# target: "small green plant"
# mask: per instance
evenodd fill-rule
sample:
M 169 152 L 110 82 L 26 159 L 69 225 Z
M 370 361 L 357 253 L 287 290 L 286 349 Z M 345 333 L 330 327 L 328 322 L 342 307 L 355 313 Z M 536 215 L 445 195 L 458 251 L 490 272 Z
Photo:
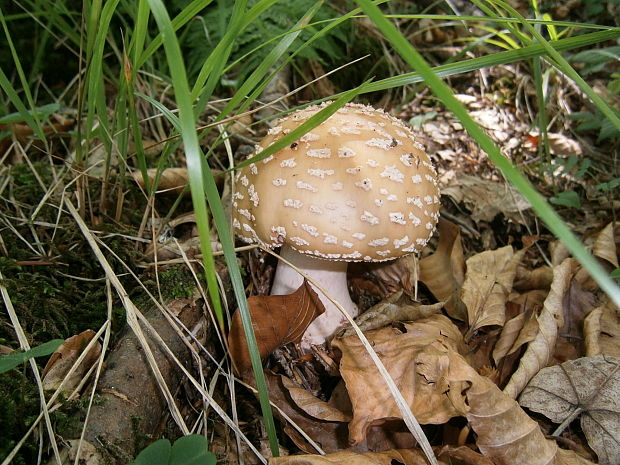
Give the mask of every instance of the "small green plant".
M 582 158 L 575 155 L 571 155 L 566 158 L 555 158 L 549 167 L 549 174 L 553 179 L 557 179 L 561 178 L 576 182 L 583 180 L 589 173 L 592 162 L 589 158 Z M 553 204 L 576 209 L 581 208 L 581 199 L 578 193 L 571 189 L 567 189 L 558 192 L 548 200 Z
M 206 438 L 200 435 L 190 435 L 177 439 L 172 446 L 168 439 L 161 439 L 151 444 L 141 451 L 134 461 L 130 465 L 216 465 L 216 456 L 208 450 L 208 442 Z
M 577 112 L 567 116 L 570 119 L 581 121 L 580 122 L 576 129 L 583 132 L 590 131 L 598 132 L 597 142 L 601 142 L 610 139 L 620 137 L 620 131 L 607 119 L 598 111 L 592 112 Z M 620 111 L 616 113 L 620 115 Z

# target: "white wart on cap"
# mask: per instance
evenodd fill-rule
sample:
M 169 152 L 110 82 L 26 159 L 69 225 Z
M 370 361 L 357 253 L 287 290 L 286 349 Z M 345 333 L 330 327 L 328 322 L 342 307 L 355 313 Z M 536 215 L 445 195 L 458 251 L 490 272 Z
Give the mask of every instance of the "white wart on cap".
M 327 120 L 286 148 L 269 157 L 241 169 L 238 173 L 234 198 L 234 230 L 245 242 L 257 242 L 271 248 L 288 245 L 300 253 L 324 259 L 348 261 L 383 261 L 420 251 L 432 235 L 438 220 L 440 203 L 435 169 L 423 149 L 405 124 L 381 110 L 359 104 L 347 104 Z M 309 107 L 278 121 L 256 149 L 256 153 L 283 137 L 321 109 L 323 105 Z

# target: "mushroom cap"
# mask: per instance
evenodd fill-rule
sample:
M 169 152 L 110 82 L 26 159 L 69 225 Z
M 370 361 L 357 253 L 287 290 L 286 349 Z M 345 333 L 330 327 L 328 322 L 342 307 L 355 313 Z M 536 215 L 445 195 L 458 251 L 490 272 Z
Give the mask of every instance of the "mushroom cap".
M 286 244 L 301 253 L 325 259 L 352 261 L 383 261 L 420 251 L 432 235 L 438 220 L 440 203 L 436 172 L 428 157 L 405 124 L 381 110 L 361 104 L 347 104 L 324 122 L 287 147 L 264 159 L 240 169 L 236 179 L 236 191 L 233 198 L 235 232 L 246 242 L 257 242 L 269 248 L 279 247 Z M 276 122 L 256 149 L 255 155 L 288 133 L 324 107 L 326 103 L 298 111 Z

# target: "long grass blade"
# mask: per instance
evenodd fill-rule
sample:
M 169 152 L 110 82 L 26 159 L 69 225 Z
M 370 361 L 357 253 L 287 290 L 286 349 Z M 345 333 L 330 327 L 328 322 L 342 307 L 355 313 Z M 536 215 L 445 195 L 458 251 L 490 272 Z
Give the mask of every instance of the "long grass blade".
M 434 74 L 439 77 L 447 77 L 474 71 L 492 66 L 512 63 L 544 55 L 546 51 L 542 44 L 532 44 L 516 50 L 505 51 L 435 67 L 433 69 Z M 620 29 L 616 28 L 611 30 L 600 31 L 550 42 L 549 45 L 559 52 L 590 46 L 596 44 L 620 38 Z M 412 72 L 376 81 L 368 86 L 367 92 L 374 92 L 422 82 L 426 79 L 418 72 Z
M 0 7 L 0 21 L 10 49 L 14 64 L 22 85 L 23 91 L 31 111 L 27 110 L 5 73 L 0 68 L 0 85 L 20 114 L 25 122 L 30 126 L 36 136 L 47 146 L 47 141 L 41 123 L 38 118 L 35 103 L 17 53 L 7 26 L 4 15 Z
M 240 299 L 239 306 L 246 305 L 242 282 L 235 255 L 230 253 L 234 249 L 229 232 L 226 228 L 227 223 L 215 183 L 209 168 L 203 161 L 195 126 L 193 103 L 179 44 L 167 12 L 161 0 L 148 0 L 151 10 L 164 39 L 164 47 L 169 64 L 177 103 L 179 108 L 179 120 L 181 127 L 181 133 L 185 149 L 193 204 L 198 228 L 209 293 L 214 308 L 219 309 L 220 324 L 223 324 L 222 312 L 216 277 L 213 255 L 211 249 L 209 229 L 209 220 L 205 198 L 205 187 L 214 215 L 220 237 L 224 250 L 235 292 Z M 268 401 L 268 393 L 260 358 L 252 357 L 252 365 L 258 389 L 262 412 L 268 433 L 271 451 L 274 456 L 280 455 L 272 411 Z M 258 354 L 256 339 L 251 328 L 251 320 L 249 330 L 245 332 L 250 353 Z

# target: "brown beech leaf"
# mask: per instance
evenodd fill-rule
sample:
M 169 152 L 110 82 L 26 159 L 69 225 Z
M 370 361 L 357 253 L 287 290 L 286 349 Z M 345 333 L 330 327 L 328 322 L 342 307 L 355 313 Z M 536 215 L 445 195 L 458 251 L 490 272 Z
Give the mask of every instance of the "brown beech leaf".
M 578 456 L 573 452 L 560 450 L 553 441 L 546 439 L 537 423 L 533 420 L 522 410 L 517 402 L 504 394 L 495 384 L 464 366 L 463 377 L 470 380 L 472 386 L 467 392 L 467 398 L 470 409 L 466 416 L 477 437 L 476 443 L 480 451 L 497 465 L 593 465 L 591 462 Z M 451 365 L 458 365 L 455 361 L 456 355 L 451 353 Z
M 535 338 L 529 343 L 527 348 L 520 360 L 519 366 L 503 390 L 505 394 L 514 399 L 537 372 L 548 364 L 553 354 L 558 335 L 558 328 L 564 326 L 564 314 L 563 304 L 577 262 L 573 259 L 568 258 L 560 265 L 554 268 L 554 277 L 549 294 L 545 300 L 541 314 L 537 318 L 539 331 Z
M 497 367 L 501 359 L 516 352 L 522 346 L 533 340 L 538 332 L 538 323 L 536 319 L 542 308 L 545 299 L 548 293 L 541 290 L 531 290 L 515 297 L 508 302 L 508 305 L 518 308 L 518 312 L 515 317 L 506 322 L 502 330 L 493 350 L 493 359 Z
M 319 399 L 304 388 L 299 386 L 285 376 L 281 376 L 281 380 L 283 385 L 287 390 L 294 403 L 301 409 L 309 415 L 320 420 L 336 422 L 350 422 L 351 416 L 339 410 L 326 402 Z
M 517 224 L 525 223 L 522 212 L 530 208 L 529 202 L 514 188 L 506 184 L 482 179 L 478 177 L 457 173 L 451 185 L 442 189 L 442 195 L 450 196 L 458 203 L 462 201 L 472 213 L 471 217 L 475 222 L 484 221 L 490 222 L 497 214 L 501 213 L 508 219 Z
M 460 297 L 460 291 L 464 280 L 465 264 L 461 242 L 460 227 L 447 220 L 440 218 L 439 225 L 439 241 L 437 249 L 434 253 L 420 260 L 420 279 L 439 301 L 445 302 L 445 308 L 449 316 L 463 321 L 467 319 L 467 310 Z
M 467 307 L 469 327 L 466 340 L 478 329 L 485 326 L 503 326 L 506 317 L 505 312 L 506 300 L 511 290 L 517 267 L 525 251 L 525 249 L 515 253 L 510 245 L 496 250 L 482 252 L 467 259 L 467 271 L 461 294 L 462 301 Z
M 604 305 L 598 307 L 589 314 L 584 321 L 584 336 L 587 356 L 592 356 L 600 354 L 608 355 L 616 357 L 620 357 L 620 310 L 611 301 L 607 301 Z
M 442 459 L 451 465 L 494 465 L 490 459 L 466 446 L 455 447 L 449 445 L 445 445 L 438 451 L 437 456 L 438 459 Z
M 157 192 L 160 193 L 166 192 L 167 193 L 178 194 L 182 192 L 188 184 L 188 175 L 187 168 L 175 167 L 171 168 L 167 168 L 162 171 L 161 172 L 157 186 Z M 152 184 L 155 180 L 158 172 L 158 168 L 152 168 L 147 170 L 147 175 L 150 183 Z M 134 179 L 140 187 L 145 188 L 145 183 L 141 172 L 138 171 L 133 174 Z
M 345 464 L 350 465 L 391 465 L 395 464 L 410 465 L 426 465 L 427 463 L 425 456 L 419 449 L 400 449 L 380 452 L 369 452 L 359 453 L 346 451 L 323 455 L 312 455 L 288 456 L 273 458 L 269 458 L 269 465 L 341 465 Z M 444 465 L 447 463 L 440 460 L 440 464 Z
M 517 273 L 514 284 L 514 289 L 521 291 L 536 290 L 541 289 L 548 290 L 551 284 L 553 277 L 553 271 L 551 267 L 547 266 L 543 266 L 531 270 L 523 267 L 518 267 Z
M 372 264 L 364 269 L 371 269 L 373 274 L 387 289 L 389 294 L 402 290 L 413 297 L 419 272 L 418 267 L 419 262 L 414 254 L 410 254 L 391 261 Z
M 95 335 L 95 331 L 87 330 L 79 334 L 66 339 L 64 343 L 52 354 L 44 369 L 42 383 L 45 390 L 55 390 L 60 384 L 66 375 Z M 63 390 L 70 390 L 76 387 L 92 366 L 97 361 L 101 354 L 102 346 L 97 342 L 91 348 L 88 353 L 80 364 L 63 386 Z
M 183 192 L 187 186 L 189 181 L 189 176 L 186 167 L 171 167 L 163 170 L 160 175 L 157 187 L 157 193 L 179 194 Z M 144 179 L 140 171 L 136 171 L 133 175 L 134 180 L 140 187 L 144 188 L 145 186 Z M 158 172 L 158 168 L 152 168 L 147 170 L 147 176 L 151 185 L 155 180 Z M 220 188 L 221 187 L 222 181 L 220 176 L 216 177 L 216 182 Z M 222 172 L 218 170 L 212 169 L 214 175 L 220 175 Z M 185 195 L 189 195 L 189 190 L 187 190 Z
M 356 323 L 362 331 L 367 331 L 380 328 L 394 322 L 410 321 L 414 321 L 421 318 L 425 318 L 440 312 L 444 304 L 440 302 L 435 304 L 425 305 L 410 300 L 408 296 L 403 293 L 402 290 L 391 295 L 382 301 L 372 307 L 355 319 Z M 343 337 L 354 335 L 355 331 L 351 328 L 347 328 L 339 335 Z
M 598 235 L 593 246 L 593 254 L 611 263 L 616 268 L 620 267 L 618 259 L 619 252 L 617 242 L 620 241 L 620 222 L 610 222 Z
M 556 435 L 575 418 L 580 415 L 581 426 L 589 445 L 597 454 L 600 465 L 617 465 L 620 461 L 620 358 L 600 355 L 592 357 L 586 357 L 543 369 L 534 377 L 520 395 L 519 401 L 521 405 L 544 415 L 555 423 L 563 423 Z
M 496 367 L 502 358 L 513 353 L 523 345 L 533 340 L 538 332 L 538 324 L 536 319 L 536 315 L 531 309 L 518 315 L 514 318 L 505 323 L 499 338 L 493 350 L 493 357 Z
M 403 325 L 401 331 L 393 326 L 367 332 L 366 336 L 388 371 L 419 422 L 423 424 L 441 424 L 456 416 L 462 415 L 465 407 L 461 400 L 463 387 L 460 383 L 449 383 L 446 377 L 448 367 L 444 353 L 436 349 L 431 343 L 439 341 L 455 351 L 462 347 L 462 337 L 457 327 L 444 315 L 435 315 Z M 374 422 L 403 417 L 385 386 L 383 379 L 362 344 L 355 335 L 344 338 L 336 338 L 332 344 L 341 351 L 340 372 L 346 384 L 353 409 L 353 419 L 349 426 L 349 438 L 352 444 L 360 444 L 365 439 L 368 427 Z
M 278 407 L 273 413 L 279 416 L 281 410 L 288 418 L 280 416 L 280 420 L 286 424 L 284 431 L 300 450 L 310 454 L 317 452 L 298 431 L 288 423 L 289 419 L 305 432 L 312 440 L 320 444 L 322 449 L 326 452 L 334 452 L 348 448 L 348 433 L 346 423 L 319 421 L 302 410 L 291 400 L 289 392 L 283 385 L 283 377 L 265 370 L 266 379 L 271 402 Z
M 253 326 L 261 358 L 265 357 L 278 347 L 290 342 L 299 342 L 304 332 L 311 322 L 325 310 L 318 296 L 305 279 L 303 284 L 293 293 L 288 295 L 258 296 L 249 297 L 248 302 Z M 240 374 L 251 368 L 251 364 L 239 310 L 237 310 L 232 319 L 228 340 L 231 356 Z

